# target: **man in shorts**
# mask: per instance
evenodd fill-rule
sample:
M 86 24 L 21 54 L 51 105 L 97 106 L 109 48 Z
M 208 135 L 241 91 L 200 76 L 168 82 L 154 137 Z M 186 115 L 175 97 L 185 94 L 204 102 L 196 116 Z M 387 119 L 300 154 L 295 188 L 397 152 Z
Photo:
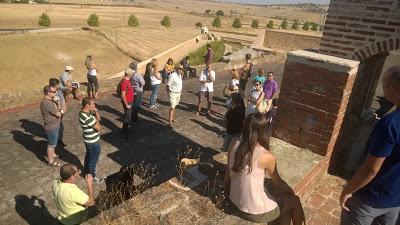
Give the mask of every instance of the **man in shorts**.
M 384 74 L 382 83 L 383 93 L 386 98 L 397 106 L 396 110 L 381 118 L 376 125 L 367 143 L 366 150 L 366 159 L 344 188 L 340 198 L 340 202 L 342 207 L 341 224 L 346 225 L 360 224 L 365 225 L 377 224 L 394 225 L 400 224 L 399 218 L 400 210 L 400 107 L 400 67 L 390 67 Z
M 175 114 L 175 108 L 179 103 L 181 95 L 182 87 L 182 74 L 180 69 L 178 67 L 175 72 L 171 73 L 166 84 L 167 93 L 168 93 L 170 101 L 169 120 L 169 127 L 172 128 L 173 121 L 174 122 L 175 122 L 174 118 Z
M 47 135 L 48 140 L 47 151 L 47 157 L 48 165 L 56 167 L 62 166 L 56 159 L 57 155 L 55 153 L 55 149 L 57 145 L 62 114 L 64 113 L 59 104 L 56 97 L 57 91 L 53 86 L 48 85 L 43 88 L 44 98 L 41 100 L 40 107 L 41 112 L 44 123 L 44 129 Z
M 211 69 L 211 65 L 209 62 L 207 65 L 206 63 L 206 68 L 202 71 L 199 77 L 199 81 L 201 85 L 200 88 L 198 104 L 198 109 L 196 113 L 196 115 L 200 115 L 200 114 L 202 107 L 202 101 L 207 98 L 207 116 L 211 116 L 211 109 L 213 89 L 213 83 L 215 80 L 215 73 L 216 72 Z

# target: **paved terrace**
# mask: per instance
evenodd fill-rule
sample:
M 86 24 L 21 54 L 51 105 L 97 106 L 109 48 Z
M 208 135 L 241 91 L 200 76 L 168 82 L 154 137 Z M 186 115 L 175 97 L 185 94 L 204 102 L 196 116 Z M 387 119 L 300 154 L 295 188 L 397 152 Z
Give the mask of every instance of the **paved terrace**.
M 157 173 L 155 185 L 163 183 L 176 175 L 176 149 L 190 146 L 201 153 L 202 159 L 207 159 L 220 152 L 223 140 L 221 136 L 224 130 L 223 125 L 223 116 L 226 110 L 224 106 L 224 100 L 221 96 L 223 87 L 230 77 L 225 73 L 219 73 L 217 77 L 213 107 L 214 112 L 211 119 L 204 116 L 195 116 L 194 112 L 196 107 L 198 84 L 195 79 L 185 81 L 180 105 L 177 109 L 177 121 L 174 130 L 167 129 L 168 103 L 164 86 L 160 90 L 160 107 L 156 110 L 150 110 L 145 106 L 139 122 L 134 124 L 128 141 L 121 138 L 119 134 L 121 123 L 122 108 L 119 99 L 110 93 L 104 95 L 96 102 L 102 116 L 102 123 L 104 130 L 101 139 L 102 150 L 97 169 L 99 175 L 109 175 L 117 172 L 124 165 L 142 162 L 156 166 Z M 55 217 L 57 212 L 51 193 L 52 181 L 58 178 L 58 168 L 47 167 L 44 157 L 47 143 L 43 132 L 41 115 L 38 106 L 24 108 L 18 111 L 0 114 L 0 148 L 3 152 L 0 156 L 0 167 L 1 171 L 0 180 L 0 224 L 55 224 Z M 81 129 L 77 118 L 81 103 L 71 99 L 68 103 L 68 111 L 64 118 L 65 130 L 64 141 L 68 146 L 58 148 L 57 153 L 61 155 L 61 161 L 79 165 L 83 161 L 85 150 L 81 135 Z M 287 178 L 290 184 L 294 184 L 302 179 L 301 175 L 306 170 L 316 164 L 321 158 L 308 154 L 300 154 L 296 161 L 285 161 L 286 153 L 281 151 L 278 155 L 278 163 L 280 159 L 282 176 Z M 277 81 L 281 80 L 283 64 L 266 66 L 266 71 L 275 71 Z M 96 193 L 106 188 L 104 183 L 94 185 Z M 85 190 L 84 180 L 80 179 L 79 186 Z M 145 94 L 145 102 L 148 103 L 148 94 Z

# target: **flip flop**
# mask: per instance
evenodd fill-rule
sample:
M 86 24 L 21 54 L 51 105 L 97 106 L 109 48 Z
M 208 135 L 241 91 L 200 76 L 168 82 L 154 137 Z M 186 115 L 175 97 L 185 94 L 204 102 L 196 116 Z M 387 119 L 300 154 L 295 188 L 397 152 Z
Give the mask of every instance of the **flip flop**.
M 55 160 L 54 161 L 50 163 L 51 162 L 48 162 L 48 166 L 55 167 L 61 167 L 62 164 L 59 162 Z

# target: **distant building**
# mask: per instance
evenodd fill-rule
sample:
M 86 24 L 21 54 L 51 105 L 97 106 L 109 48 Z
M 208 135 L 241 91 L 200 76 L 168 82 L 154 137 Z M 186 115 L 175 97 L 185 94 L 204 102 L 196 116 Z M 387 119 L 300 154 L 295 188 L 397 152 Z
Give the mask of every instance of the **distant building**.
M 201 33 L 204 34 L 208 34 L 209 31 L 207 27 L 205 26 L 201 28 Z

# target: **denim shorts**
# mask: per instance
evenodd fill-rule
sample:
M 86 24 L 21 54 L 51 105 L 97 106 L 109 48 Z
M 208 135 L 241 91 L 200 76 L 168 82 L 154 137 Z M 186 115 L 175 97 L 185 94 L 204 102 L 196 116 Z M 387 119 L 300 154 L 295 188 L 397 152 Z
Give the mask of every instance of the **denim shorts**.
M 46 131 L 46 132 L 48 140 L 48 146 L 54 148 L 57 146 L 59 133 L 59 128 L 57 128 L 52 130 Z

